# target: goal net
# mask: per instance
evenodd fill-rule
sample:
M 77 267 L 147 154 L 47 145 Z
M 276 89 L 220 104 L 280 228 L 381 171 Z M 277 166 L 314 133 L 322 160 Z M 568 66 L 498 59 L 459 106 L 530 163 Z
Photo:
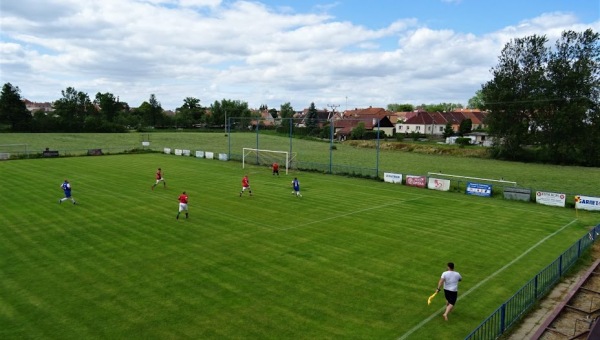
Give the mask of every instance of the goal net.
M 291 153 L 284 151 L 277 151 L 260 149 L 248 148 L 243 148 L 243 156 L 242 158 L 243 168 L 245 168 L 246 164 L 270 166 L 274 163 L 278 163 L 282 168 L 285 167 L 285 173 L 288 174 L 288 169 L 293 168 L 294 160 L 295 162 L 296 153 Z
M 0 144 L 0 160 L 4 160 L 17 157 L 23 155 L 29 156 L 28 144 Z

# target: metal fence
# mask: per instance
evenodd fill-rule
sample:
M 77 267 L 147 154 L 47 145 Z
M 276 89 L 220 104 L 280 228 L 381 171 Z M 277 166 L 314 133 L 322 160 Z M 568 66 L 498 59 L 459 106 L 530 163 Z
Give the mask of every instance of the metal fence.
M 553 262 L 537 274 L 533 279 L 528 282 L 516 293 L 504 303 L 467 336 L 464 340 L 489 340 L 496 339 L 506 332 L 512 326 L 542 297 L 552 288 L 576 261 L 580 258 L 581 254 L 593 244 L 600 232 L 600 223 L 596 227 L 576 242 Z

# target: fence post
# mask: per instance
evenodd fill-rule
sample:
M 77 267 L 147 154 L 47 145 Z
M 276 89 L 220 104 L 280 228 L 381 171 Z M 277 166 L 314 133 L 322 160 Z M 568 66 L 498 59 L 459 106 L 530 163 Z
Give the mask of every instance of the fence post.
M 536 274 L 534 281 L 534 287 L 535 291 L 534 292 L 534 297 L 536 301 L 538 297 L 538 280 L 539 274 L 540 273 Z
M 562 277 L 562 265 L 564 252 L 559 258 L 559 278 Z
M 500 334 L 503 334 L 505 330 L 506 308 L 506 303 L 502 303 L 504 304 L 501 306 L 500 325 Z
M 332 165 L 333 161 L 333 146 L 334 146 L 333 142 L 334 122 L 333 117 L 332 115 L 330 122 L 330 136 L 329 159 L 329 174 L 333 174 L 333 169 Z
M 578 247 L 577 258 L 579 258 L 581 254 L 581 243 L 582 239 L 581 238 L 578 242 Z

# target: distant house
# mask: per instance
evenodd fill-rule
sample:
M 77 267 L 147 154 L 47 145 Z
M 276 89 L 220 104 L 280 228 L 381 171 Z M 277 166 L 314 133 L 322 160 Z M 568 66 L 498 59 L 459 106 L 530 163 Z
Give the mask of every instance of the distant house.
M 260 115 L 260 122 L 262 126 L 275 126 L 279 119 L 274 119 L 270 112 L 267 110 L 252 110 L 252 116 L 256 116 Z M 258 124 L 258 120 L 257 119 L 253 119 L 251 123 L 254 127 Z
M 319 127 L 323 127 L 323 126 L 326 122 L 330 121 L 335 113 L 334 111 L 329 111 L 326 109 L 317 109 L 317 119 L 319 123 Z M 297 115 L 297 118 L 300 118 L 300 122 L 298 124 L 299 127 L 306 127 L 306 123 L 308 118 L 308 113 L 309 109 L 307 108 Z
M 366 114 L 350 117 L 334 121 L 334 136 L 338 139 L 346 139 L 351 133 L 353 129 L 357 127 L 361 123 L 363 123 L 366 131 L 383 131 L 388 136 L 393 136 L 395 133 L 395 125 L 390 120 L 387 114 L 382 113 L 378 115 L 374 114 Z
M 487 113 L 476 110 L 460 110 L 462 111 L 444 112 L 436 112 L 416 111 L 414 114 L 406 115 L 406 120 L 396 123 L 396 129 L 398 133 L 417 133 L 421 134 L 439 136 L 443 135 L 447 124 L 449 124 L 454 132 L 458 132 L 461 122 L 469 118 L 472 123 L 472 130 L 485 128 L 485 119 Z
M 51 103 L 49 102 L 33 102 L 26 99 L 23 99 L 24 104 L 25 102 L 26 109 L 32 113 L 37 111 L 50 112 L 54 111 L 54 110 Z

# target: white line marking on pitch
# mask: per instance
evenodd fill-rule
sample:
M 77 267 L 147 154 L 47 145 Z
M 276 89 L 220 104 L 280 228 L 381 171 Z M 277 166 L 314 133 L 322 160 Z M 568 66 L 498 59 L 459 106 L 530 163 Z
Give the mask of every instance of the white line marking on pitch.
M 420 199 L 427 196 L 420 196 L 415 198 L 404 200 L 382 205 L 378 205 L 363 209 L 354 211 L 347 213 L 334 216 L 322 219 L 309 222 L 295 226 L 284 228 L 275 228 L 271 230 L 266 230 L 266 232 L 281 231 L 300 228 L 314 224 L 324 222 L 330 220 L 348 216 L 367 211 L 375 209 L 379 209 L 385 207 L 395 205 L 412 201 Z
M 577 221 L 577 218 L 562 227 L 553 233 L 547 236 L 528 249 L 515 259 L 498 270 L 474 286 L 465 293 L 460 295 L 462 299 L 476 289 L 519 260 L 538 246 L 543 243 L 547 240 L 563 230 L 572 224 Z M 399 338 L 398 340 L 402 340 L 406 338 L 419 329 L 434 318 L 439 316 L 439 313 L 446 309 L 443 307 L 422 321 Z

